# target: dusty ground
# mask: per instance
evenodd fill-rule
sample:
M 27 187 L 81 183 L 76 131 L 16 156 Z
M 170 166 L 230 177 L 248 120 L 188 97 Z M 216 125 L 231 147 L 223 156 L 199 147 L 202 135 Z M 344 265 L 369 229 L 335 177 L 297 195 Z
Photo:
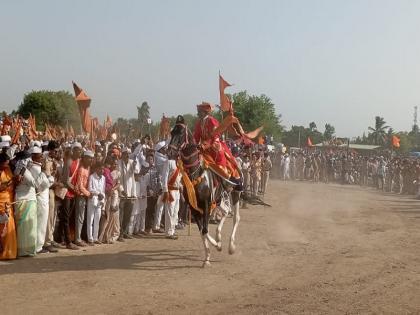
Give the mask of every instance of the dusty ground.
M 274 207 L 254 206 L 242 211 L 242 219 L 238 237 L 238 252 L 230 257 L 225 249 L 221 254 L 212 250 L 213 266 L 208 269 L 201 269 L 202 244 L 194 226 L 191 238 L 183 231 L 178 241 L 156 238 L 132 240 L 123 244 L 100 246 L 76 253 L 64 250 L 57 254 L 48 254 L 32 259 L 22 259 L 9 263 L 0 262 L 1 314 L 245 314 L 420 314 L 420 202 L 408 197 L 380 194 L 373 190 L 362 190 L 357 187 L 303 183 L 285 183 L 272 180 L 270 190 L 264 199 Z M 226 241 L 232 224 L 229 219 L 223 236 Z

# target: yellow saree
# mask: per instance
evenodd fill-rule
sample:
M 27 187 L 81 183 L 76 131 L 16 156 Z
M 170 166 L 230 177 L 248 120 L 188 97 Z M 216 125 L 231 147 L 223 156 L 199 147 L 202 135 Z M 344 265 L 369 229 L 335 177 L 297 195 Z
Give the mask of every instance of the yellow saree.
M 9 219 L 7 223 L 3 224 L 0 224 L 0 260 L 12 259 L 16 259 L 17 255 L 17 245 L 15 223 L 14 218 L 13 207 L 11 206 L 8 210 Z M 9 167 L 3 171 L 0 172 L 0 214 L 4 214 L 6 210 L 6 203 L 12 203 L 14 199 L 14 190 L 13 185 L 11 182 L 13 175 Z

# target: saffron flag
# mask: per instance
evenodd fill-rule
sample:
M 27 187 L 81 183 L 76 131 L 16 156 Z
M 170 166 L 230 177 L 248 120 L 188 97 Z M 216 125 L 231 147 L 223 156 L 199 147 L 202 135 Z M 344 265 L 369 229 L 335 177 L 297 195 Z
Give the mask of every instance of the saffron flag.
M 219 83 L 220 103 L 220 107 L 222 111 L 232 111 L 232 104 L 230 100 L 224 93 L 225 88 L 231 86 L 231 84 L 224 80 L 224 79 L 219 73 Z
M 393 147 L 398 148 L 400 147 L 400 138 L 396 137 L 398 136 L 393 135 L 392 138 L 392 143 Z
M 308 146 L 312 147 L 313 145 L 311 140 L 309 136 L 307 139 L 307 146 Z
M 36 123 L 35 116 L 33 116 L 30 112 L 30 115 L 28 119 L 28 137 L 32 140 L 37 139 L 38 136 L 36 128 Z
M 112 120 L 108 114 L 107 115 L 106 119 L 104 123 L 105 128 L 109 129 L 110 128 L 112 127 Z
M 165 140 L 169 139 L 170 135 L 170 122 L 169 118 L 165 117 L 165 115 L 163 114 L 160 125 L 159 134 L 159 140 Z
M 75 99 L 79 107 L 79 111 L 82 123 L 83 130 L 86 132 L 90 132 L 91 130 L 91 120 L 88 107 L 89 108 L 90 107 L 91 99 L 73 80 L 72 82 L 75 94 Z
M 14 135 L 11 142 L 13 144 L 17 144 L 19 142 L 21 134 L 22 127 L 22 123 L 21 120 L 17 120 L 16 124 L 13 127 L 14 131 L 15 129 L 15 133 Z

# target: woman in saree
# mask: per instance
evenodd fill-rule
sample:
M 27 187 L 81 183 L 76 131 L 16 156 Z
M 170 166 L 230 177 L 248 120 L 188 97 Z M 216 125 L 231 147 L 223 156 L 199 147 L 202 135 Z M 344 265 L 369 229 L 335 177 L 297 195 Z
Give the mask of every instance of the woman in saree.
M 38 182 L 38 178 L 34 178 L 35 173 L 31 172 L 33 162 L 31 160 L 27 167 L 22 169 L 19 173 L 19 183 L 16 187 L 15 191 L 16 195 L 15 198 L 16 202 L 15 209 L 15 219 L 17 231 L 17 239 L 18 255 L 19 257 L 32 256 L 36 256 L 37 232 L 37 203 L 36 192 Z M 29 153 L 34 154 L 38 154 L 42 153 L 41 149 L 37 147 L 31 148 Z
M 14 187 L 13 174 L 10 168 L 8 155 L 4 153 L 0 153 L 0 221 L 3 223 L 0 223 L 0 260 L 16 259 L 17 255 L 17 247 L 15 223 L 12 203 L 14 198 Z
M 119 205 L 118 188 L 120 185 L 120 179 L 121 175 L 118 169 L 118 164 L 117 160 L 113 160 L 110 164 L 110 168 L 112 181 L 112 185 L 110 186 L 106 196 L 105 210 L 106 222 L 104 222 L 102 230 L 99 237 L 99 241 L 103 243 L 112 244 L 118 237 L 120 232 L 119 209 Z

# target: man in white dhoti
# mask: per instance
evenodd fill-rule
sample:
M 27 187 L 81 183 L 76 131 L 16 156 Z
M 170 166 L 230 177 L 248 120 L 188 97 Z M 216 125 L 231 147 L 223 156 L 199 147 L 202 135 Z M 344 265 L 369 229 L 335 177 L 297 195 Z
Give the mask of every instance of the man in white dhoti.
M 36 195 L 37 203 L 37 227 L 36 250 L 37 253 L 46 253 L 50 251 L 43 249 L 47 228 L 48 219 L 49 213 L 49 187 L 54 183 L 54 179 L 50 175 L 50 180 L 47 176 L 42 170 L 42 162 L 43 160 L 42 149 L 34 145 L 30 150 L 32 162 L 29 163 L 28 168 L 34 179 L 36 189 L 37 197 Z
M 162 201 L 164 205 L 165 213 L 165 230 L 166 238 L 173 239 L 177 239 L 178 237 L 175 233 L 175 228 L 178 222 L 178 215 L 180 198 L 181 176 L 180 172 L 173 157 L 169 157 L 163 167 L 162 182 L 162 191 L 163 189 Z
M 94 244 L 100 244 L 102 243 L 98 240 L 99 226 L 101 216 L 101 212 L 105 209 L 105 178 L 103 174 L 103 163 L 97 162 L 93 167 L 93 173 L 89 177 L 89 181 L 88 188 L 90 195 L 88 199 L 87 208 L 87 233 L 88 243 L 91 247 Z
M 160 178 L 164 178 L 163 177 L 165 171 L 164 169 L 168 167 L 168 159 L 166 155 L 166 141 L 162 141 L 157 143 L 155 147 L 155 166 Z M 157 201 L 155 217 L 153 233 L 164 233 L 164 231 L 160 228 L 161 220 L 164 209 L 164 204 L 162 200 L 163 195 L 160 193 Z

